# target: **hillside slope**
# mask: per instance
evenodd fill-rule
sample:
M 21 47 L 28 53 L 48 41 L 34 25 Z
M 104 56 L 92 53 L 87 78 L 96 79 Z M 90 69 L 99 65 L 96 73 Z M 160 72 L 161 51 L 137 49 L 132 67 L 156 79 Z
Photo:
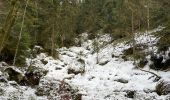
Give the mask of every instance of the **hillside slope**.
M 101 47 L 98 53 L 94 52 L 93 40 L 87 40 L 87 33 L 83 33 L 81 38 L 82 43 L 80 47 L 75 46 L 68 48 L 63 47 L 63 48 L 58 49 L 59 53 L 59 59 L 55 60 L 44 53 L 39 54 L 36 58 L 32 59 L 27 59 L 27 63 L 34 62 L 32 66 L 36 66 L 38 68 L 42 68 L 48 71 L 47 75 L 41 78 L 39 85 L 35 88 L 31 88 L 27 86 L 18 86 L 20 85 L 15 86 L 10 84 L 10 81 L 2 84 L 1 85 L 3 93 L 0 96 L 1 99 L 5 100 L 10 98 L 15 99 L 14 97 L 21 100 L 69 100 L 73 97 L 66 96 L 67 93 L 70 95 L 69 92 L 63 92 L 57 90 L 61 86 L 60 82 L 63 82 L 69 85 L 74 90 L 79 91 L 77 92 L 83 100 L 165 100 L 169 95 L 163 95 L 159 96 L 156 92 L 156 86 L 158 82 L 153 74 L 142 71 L 138 69 L 133 65 L 133 61 L 125 61 L 122 59 L 123 51 L 126 49 L 130 48 L 131 43 L 127 41 L 121 42 L 117 42 L 109 43 L 112 41 L 111 37 L 107 34 L 101 36 L 97 41 Z M 136 41 L 140 43 L 144 43 L 150 46 L 155 43 L 156 43 L 159 38 L 154 37 L 152 34 L 148 35 L 141 33 L 140 35 L 136 35 Z M 170 76 L 169 72 L 158 71 L 150 70 L 155 73 L 162 77 L 162 79 L 169 80 Z M 159 28 L 148 32 L 152 33 L 162 30 Z M 157 48 L 153 46 L 152 49 L 156 51 Z M 149 70 L 147 65 L 146 65 L 144 69 Z M 80 99 L 74 99 L 79 100 Z

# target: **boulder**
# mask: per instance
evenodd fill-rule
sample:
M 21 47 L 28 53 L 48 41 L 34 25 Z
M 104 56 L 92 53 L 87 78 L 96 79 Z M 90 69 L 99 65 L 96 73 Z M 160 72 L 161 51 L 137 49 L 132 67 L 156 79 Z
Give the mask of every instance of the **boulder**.
M 108 55 L 105 53 L 100 53 L 96 59 L 96 63 L 102 66 L 106 65 L 110 60 L 111 59 L 110 55 Z
M 48 71 L 42 68 L 37 67 L 33 66 L 30 66 L 27 71 L 24 75 L 24 78 L 20 81 L 20 85 L 33 86 L 39 85 L 39 84 L 41 77 L 45 76 L 46 75 Z
M 75 74 L 76 75 L 80 73 L 81 74 L 85 73 L 85 61 L 84 60 L 80 58 L 80 60 L 79 58 L 76 62 L 75 60 L 71 65 L 69 65 L 68 71 L 67 69 L 68 73 L 69 74 Z
M 157 55 L 152 55 L 150 60 L 154 63 L 150 65 L 150 68 L 154 69 L 159 70 L 162 68 L 163 68 L 164 64 L 163 63 L 163 56 L 158 57 Z
M 9 65 L 8 64 L 4 62 L 0 62 L 0 71 L 3 72 L 4 72 L 5 69 L 9 67 Z
M 77 61 L 83 65 L 84 66 L 85 66 L 85 62 L 84 59 L 79 58 Z
M 146 93 L 152 93 L 156 91 L 151 89 L 145 88 L 142 90 Z
M 170 93 L 170 80 L 165 80 L 163 79 L 159 81 L 156 86 L 156 91 L 158 95 L 166 95 Z
M 80 93 L 75 93 L 73 96 L 73 100 L 82 100 L 82 94 Z
M 85 71 L 85 69 L 81 69 L 79 70 L 72 68 L 68 68 L 68 74 L 73 74 L 77 75 L 78 74 L 83 74 Z
M 8 81 L 4 76 L 0 76 L 0 82 L 7 83 Z
M 51 100 L 51 99 L 60 100 L 81 100 L 81 94 L 79 94 L 77 90 L 74 89 L 68 84 L 66 82 L 53 79 L 45 78 L 47 79 L 43 78 L 45 79 L 41 79 L 39 86 L 36 88 L 36 92 L 35 92 L 37 96 L 47 96 L 47 98 Z M 57 98 L 54 98 L 55 97 Z
M 24 78 L 24 76 L 22 72 L 18 69 L 12 66 L 7 68 L 6 68 L 4 72 L 7 74 L 7 79 L 10 81 L 14 81 L 18 83 Z
M 148 63 L 147 59 L 143 59 L 139 61 L 138 65 L 141 69 L 142 68 Z
M 61 70 L 63 68 L 57 67 L 55 67 L 55 70 Z
M 129 91 L 126 91 L 126 95 L 124 95 L 128 98 L 134 98 L 136 91 L 131 90 L 127 90 Z
M 100 62 L 99 61 L 99 65 L 103 66 L 107 64 L 109 61 L 107 59 L 106 61 Z
M 162 69 L 166 70 L 170 68 L 170 59 L 166 59 L 164 63 L 164 68 Z
M 0 95 L 1 97 L 4 93 L 6 91 L 2 88 L 0 88 Z
M 122 78 L 114 80 L 121 83 L 125 83 L 123 84 L 128 83 L 128 80 Z
M 44 59 L 42 59 L 41 61 L 45 66 L 48 62 L 48 61 Z
M 35 46 L 32 51 L 32 52 L 33 57 L 37 57 L 35 56 L 37 55 L 44 52 L 44 49 L 43 48 L 39 46 Z

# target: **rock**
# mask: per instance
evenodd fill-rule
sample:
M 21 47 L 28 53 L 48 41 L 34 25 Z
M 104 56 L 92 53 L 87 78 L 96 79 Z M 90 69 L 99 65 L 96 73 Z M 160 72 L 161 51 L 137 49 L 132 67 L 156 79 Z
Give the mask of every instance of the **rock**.
M 2 82 L 7 83 L 8 81 L 5 77 L 1 76 L 0 77 L 0 82 Z
M 0 71 L 3 72 L 4 72 L 5 69 L 9 67 L 9 65 L 8 64 L 4 62 L 0 62 Z
M 80 62 L 83 66 L 85 66 L 85 62 L 83 58 L 82 60 L 81 58 L 76 61 Z
M 23 79 L 20 81 L 20 85 L 27 86 L 35 86 L 39 84 L 41 77 L 45 76 L 46 75 L 48 71 L 42 68 L 37 67 L 33 66 L 30 66 L 32 67 L 28 68 L 27 72 L 23 75 L 25 75 Z
M 128 94 L 124 95 L 129 98 L 134 98 L 135 92 L 136 91 L 129 90 L 125 92 Z
M 82 74 L 86 71 L 83 69 L 77 70 L 72 68 L 68 68 L 68 74 L 76 74 L 74 75 L 80 74 Z
M 35 56 L 41 53 L 45 51 L 44 50 L 43 48 L 39 46 L 35 46 L 32 51 L 32 52 L 33 57 L 37 57 Z
M 125 50 L 124 51 L 124 55 L 128 56 L 126 55 L 132 55 L 133 53 L 133 48 L 131 48 L 133 47 L 129 48 Z
M 30 72 L 28 73 L 26 73 L 23 80 L 21 80 L 20 85 L 27 86 L 33 86 L 38 85 L 41 77 L 38 73 L 34 73 Z
M 167 95 L 165 98 L 165 100 L 170 100 L 170 95 Z
M 87 79 L 90 81 L 96 77 L 94 76 L 92 76 Z
M 146 93 L 150 93 L 155 92 L 155 90 L 151 90 L 151 89 L 146 88 L 142 90 Z
M 150 68 L 154 69 L 159 70 L 162 68 L 163 68 L 164 65 L 162 61 L 163 61 L 163 56 L 158 57 L 157 55 L 152 55 L 150 60 L 153 62 L 153 66 L 151 63 Z
M 112 58 L 118 58 L 120 56 L 113 54 L 112 53 Z
M 143 59 L 139 61 L 138 65 L 141 69 L 142 68 L 148 63 L 147 59 Z
M 61 70 L 63 68 L 57 67 L 55 67 L 55 70 Z
M 106 61 L 100 62 L 99 61 L 99 65 L 103 66 L 107 64 L 109 61 L 107 59 Z
M 45 76 L 48 72 L 49 71 L 41 67 L 39 67 L 32 65 L 31 67 L 30 65 L 26 72 L 27 73 L 36 73 L 40 75 L 41 76 Z
M 76 93 L 74 97 L 73 95 L 73 100 L 82 100 L 82 94 L 78 93 Z
M 121 57 L 124 61 L 128 61 L 129 59 L 130 58 L 125 55 L 122 55 Z
M 0 96 L 2 96 L 4 94 L 5 90 L 1 88 L 0 89 Z
M 116 81 L 122 83 L 128 83 L 128 80 L 121 78 L 114 81 Z
M 13 81 L 10 81 L 9 83 L 10 85 L 15 87 L 18 86 L 17 82 Z
M 43 88 L 42 87 L 38 87 L 36 93 L 34 93 L 38 96 L 43 96 L 47 94 L 48 93 L 45 93 Z
M 112 56 L 112 58 L 115 58 L 116 57 L 113 53 Z
M 3 62 L 2 61 L 1 66 L 9 66 L 7 63 Z
M 45 65 L 49 62 L 44 59 L 42 59 L 41 62 Z
M 170 80 L 161 80 L 157 83 L 156 87 L 156 91 L 158 95 L 166 95 L 170 93 Z
M 81 74 L 85 73 L 85 61 L 84 60 L 80 58 L 81 59 L 79 59 L 71 64 L 69 66 L 68 71 L 67 69 L 68 73 L 69 74 L 75 74 L 76 75 L 80 73 Z
M 56 98 L 55 99 L 56 100 L 81 100 L 80 97 L 81 99 L 81 95 L 79 95 L 77 91 L 71 88 L 71 86 L 63 81 L 61 81 L 53 79 L 41 79 L 39 86 L 36 88 L 36 92 L 35 92 L 37 96 L 48 96 L 46 97 L 50 100 L 55 97 L 58 97 Z M 73 99 L 74 98 L 76 99 Z
M 12 67 L 9 67 L 5 69 L 5 73 L 9 74 L 8 75 L 8 78 L 6 78 L 10 81 L 16 81 L 18 84 L 24 77 L 24 76 L 22 72 L 16 68 Z
M 164 68 L 162 69 L 166 70 L 170 68 L 170 59 L 167 59 L 164 63 Z

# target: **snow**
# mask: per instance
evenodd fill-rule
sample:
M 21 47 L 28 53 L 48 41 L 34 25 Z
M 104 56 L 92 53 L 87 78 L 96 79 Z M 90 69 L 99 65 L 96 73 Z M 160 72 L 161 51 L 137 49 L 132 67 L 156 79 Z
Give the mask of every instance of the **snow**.
M 119 43 L 113 43 L 108 44 L 101 48 L 98 54 L 93 52 L 93 47 L 92 45 L 94 40 L 87 40 L 87 35 L 85 32 L 82 36 L 82 43 L 81 47 L 74 46 L 69 48 L 65 48 L 65 47 L 58 49 L 59 53 L 59 59 L 53 59 L 52 57 L 48 57 L 46 54 L 42 53 L 32 60 L 36 62 L 34 66 L 43 67 L 49 71 L 44 78 L 57 80 L 63 80 L 73 87 L 78 89 L 79 93 L 83 94 L 82 100 L 164 100 L 167 96 L 160 96 L 156 94 L 155 89 L 157 82 L 154 82 L 154 78 L 153 75 L 134 68 L 133 61 L 123 61 L 119 56 L 123 54 L 123 50 L 130 48 L 130 44 L 126 41 Z M 156 32 L 161 30 L 163 28 L 157 28 L 157 29 L 149 31 L 149 35 L 144 33 L 137 34 L 135 39 L 137 43 L 142 43 L 150 45 L 156 43 L 159 39 L 150 33 Z M 47 100 L 46 97 L 39 97 L 35 96 L 35 90 L 30 88 L 22 87 L 22 90 L 27 99 L 22 100 L 27 100 L 31 97 L 36 98 L 36 100 Z M 72 74 L 68 74 L 68 68 L 72 67 L 71 68 L 78 70 L 85 66 L 85 73 L 76 75 Z M 105 43 L 111 41 L 111 37 L 108 35 L 102 35 L 99 39 L 100 43 Z M 170 79 L 170 75 L 169 72 L 164 72 L 160 71 L 158 72 L 151 70 L 161 76 L 165 79 Z M 135 91 L 134 98 L 129 98 L 125 95 L 127 95 L 127 91 Z M 16 92 L 15 88 L 7 87 L 8 93 L 13 93 L 12 91 Z M 40 60 L 44 59 L 49 62 L 44 66 Z M 78 61 L 81 58 L 86 62 L 83 64 Z M 126 83 L 116 81 L 120 79 L 127 81 Z M 28 58 L 27 62 L 28 64 L 32 61 Z M 99 64 L 107 61 L 107 63 L 103 65 Z M 99 60 L 99 63 L 97 63 L 97 55 Z M 147 40 L 151 40 L 152 44 Z M 3 97 L 8 96 L 7 94 Z M 114 57 L 111 56 L 114 55 Z
M 104 65 L 99 65 L 96 61 L 97 57 L 96 53 L 92 54 L 92 49 L 87 50 L 87 46 L 92 48 L 92 44 L 93 40 L 88 40 L 83 43 L 82 47 L 61 48 L 60 50 L 60 54 L 59 58 L 63 63 L 67 64 L 62 70 L 54 71 L 53 67 L 49 67 L 52 71 L 48 73 L 47 77 L 54 77 L 61 80 L 63 78 L 68 77 L 72 77 L 73 78 L 69 79 L 64 80 L 73 87 L 78 88 L 79 92 L 83 94 L 82 100 L 132 100 L 132 99 L 125 96 L 126 95 L 126 91 L 135 91 L 136 93 L 134 98 L 133 99 L 136 100 L 147 100 L 145 99 L 152 100 L 161 100 L 165 99 L 166 96 L 158 96 L 155 92 L 151 92 L 147 93 L 144 91 L 155 91 L 155 87 L 157 83 L 158 82 L 154 82 L 154 77 L 149 73 L 143 72 L 137 69 L 135 69 L 132 61 L 124 61 L 120 58 L 117 56 L 121 56 L 123 50 L 130 48 L 131 43 L 130 45 L 125 42 L 115 44 L 117 45 L 109 44 L 105 46 L 106 47 L 100 49 L 98 56 L 99 58 L 99 62 L 103 62 L 108 61 L 108 63 Z M 85 62 L 85 70 L 86 70 L 84 74 L 72 75 L 68 75 L 67 73 L 67 69 L 71 66 L 77 67 L 76 68 L 81 66 L 81 64 L 77 64 L 77 58 L 81 53 L 81 58 L 83 58 Z M 144 43 L 149 45 L 151 43 L 147 40 L 151 40 L 152 44 L 156 43 L 159 40 L 150 33 L 156 32 L 161 30 L 160 29 L 156 29 L 149 32 L 147 32 L 151 35 L 142 34 L 138 35 L 136 35 L 136 39 L 137 43 Z M 103 39 L 103 42 L 109 42 L 111 40 L 109 35 L 104 35 L 103 38 L 100 38 L 100 43 Z M 157 74 L 163 77 L 170 78 L 170 75 L 166 72 L 161 72 L 161 71 Z M 122 83 L 115 80 L 122 79 L 129 81 L 127 82 L 129 83 Z M 116 57 L 112 58 L 113 53 Z M 60 67 L 60 64 L 56 65 Z M 105 40 L 109 40 L 109 41 L 105 41 Z

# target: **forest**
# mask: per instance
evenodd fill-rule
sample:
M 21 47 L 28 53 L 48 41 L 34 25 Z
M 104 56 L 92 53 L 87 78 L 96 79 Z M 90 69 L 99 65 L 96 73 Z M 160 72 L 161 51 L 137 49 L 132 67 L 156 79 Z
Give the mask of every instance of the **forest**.
M 0 99 L 3 100 L 135 100 L 169 100 L 170 98 L 170 43 L 170 4 L 169 0 L 0 0 Z

